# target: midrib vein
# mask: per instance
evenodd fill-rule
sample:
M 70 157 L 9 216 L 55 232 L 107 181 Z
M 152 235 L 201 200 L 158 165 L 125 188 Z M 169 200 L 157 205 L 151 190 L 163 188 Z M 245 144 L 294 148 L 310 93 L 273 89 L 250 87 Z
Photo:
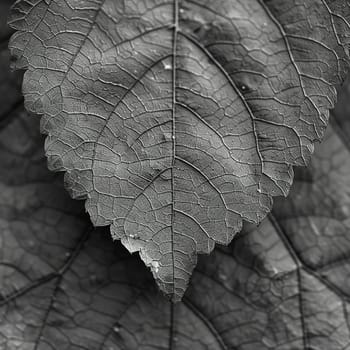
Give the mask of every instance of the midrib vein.
M 175 291 L 175 270 L 174 247 L 174 221 L 175 197 L 174 178 L 175 156 L 176 149 L 175 136 L 175 129 L 176 97 L 176 68 L 177 47 L 178 27 L 178 23 L 179 5 L 178 0 L 174 0 L 174 19 L 173 34 L 172 71 L 172 87 L 173 91 L 172 108 L 172 156 L 171 179 L 171 197 L 172 195 L 171 204 L 172 209 L 171 218 L 171 240 L 172 262 L 172 293 L 174 297 Z

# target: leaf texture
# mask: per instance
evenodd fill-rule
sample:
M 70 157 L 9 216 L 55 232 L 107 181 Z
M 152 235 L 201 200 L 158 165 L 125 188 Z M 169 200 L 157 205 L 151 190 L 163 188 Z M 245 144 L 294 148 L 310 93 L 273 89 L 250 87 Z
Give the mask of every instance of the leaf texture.
M 111 245 L 107 229 L 93 229 L 80 202 L 71 200 L 62 189 L 62 176 L 47 171 L 43 150 L 43 140 L 39 133 L 37 120 L 28 117 L 20 106 L 14 106 L 8 114 L 6 95 L 0 95 L 0 116 L 7 122 L 0 125 L 0 350 L 43 350 L 178 350 L 182 349 L 205 350 L 350 350 L 350 241 L 349 237 L 350 197 L 350 180 L 349 121 L 346 104 L 339 106 L 325 137 L 324 143 L 318 147 L 309 168 L 297 168 L 294 186 L 287 200 L 278 200 L 272 213 L 257 227 L 246 224 L 242 233 L 226 248 L 217 248 L 210 257 L 201 257 L 183 301 L 174 305 L 157 292 L 151 275 L 135 256 L 129 255 L 120 244 Z M 349 101 L 349 89 L 339 100 L 345 102 Z M 1 71 L 7 72 L 8 62 L 1 61 Z M 7 74 L 16 82 L 14 74 Z M 20 97 L 19 89 L 15 96 Z
M 197 260 L 197 253 L 209 253 L 216 243 L 228 244 L 234 235 L 241 230 L 243 220 L 258 223 L 271 210 L 273 196 L 287 194 L 293 179 L 292 165 L 306 165 L 313 148 L 313 143 L 322 137 L 328 120 L 328 110 L 333 107 L 335 99 L 334 84 L 341 82 L 347 66 L 347 54 L 350 37 L 349 24 L 350 7 L 345 0 L 252 0 L 246 1 L 172 0 L 117 1 L 111 0 L 25 0 L 16 2 L 9 24 L 17 31 L 12 38 L 10 48 L 16 58 L 15 67 L 26 69 L 23 86 L 26 108 L 31 112 L 42 115 L 41 130 L 47 135 L 45 148 L 51 170 L 66 171 L 65 184 L 74 198 L 86 198 L 86 208 L 95 226 L 111 226 L 112 237 L 120 240 L 130 252 L 139 251 L 143 260 L 151 269 L 161 289 L 175 301 L 181 299 Z

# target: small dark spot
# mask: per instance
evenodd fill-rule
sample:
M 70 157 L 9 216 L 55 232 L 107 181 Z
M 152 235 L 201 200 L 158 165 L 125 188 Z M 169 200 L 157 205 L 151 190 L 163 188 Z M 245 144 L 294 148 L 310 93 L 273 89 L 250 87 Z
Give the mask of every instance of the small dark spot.
M 199 26 L 193 30 L 194 35 L 195 34 L 199 34 L 202 28 L 203 27 Z
M 57 320 L 50 321 L 48 322 L 49 326 L 57 328 L 62 327 L 65 323 L 65 321 L 61 319 L 57 319 Z

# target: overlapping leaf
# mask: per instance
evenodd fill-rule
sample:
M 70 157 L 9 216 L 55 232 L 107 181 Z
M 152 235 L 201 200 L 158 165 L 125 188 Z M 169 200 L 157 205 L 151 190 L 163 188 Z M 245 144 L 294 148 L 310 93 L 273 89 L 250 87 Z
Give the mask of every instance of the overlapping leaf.
M 21 108 L 14 108 L 9 115 L 1 111 L 1 117 L 8 122 L 1 124 L 0 163 L 0 348 L 6 350 L 63 350 L 140 350 L 167 349 L 220 350 L 224 349 L 247 350 L 350 350 L 349 314 L 350 300 L 350 238 L 349 234 L 350 200 L 350 171 L 349 132 L 349 119 L 344 106 L 338 108 L 337 117 L 324 142 L 317 150 L 309 169 L 297 170 L 295 186 L 288 199 L 277 203 L 273 214 L 257 228 L 250 226 L 227 248 L 216 249 L 212 256 L 201 258 L 183 302 L 174 305 L 164 299 L 157 291 L 150 275 L 136 257 L 129 255 L 119 244 L 111 245 L 107 230 L 96 230 L 91 227 L 80 203 L 69 199 L 62 189 L 61 177 L 48 172 L 43 153 L 43 143 L 35 119 L 27 117 Z M 0 95 L 0 107 L 5 108 L 7 96 Z M 341 101 L 349 101 L 349 94 L 345 94 Z
M 51 169 L 66 171 L 66 183 L 73 197 L 87 198 L 86 207 L 95 226 L 111 225 L 112 237 L 119 239 L 132 252 L 139 251 L 142 258 L 151 269 L 162 290 L 176 300 L 181 298 L 197 260 L 196 253 L 209 253 L 217 242 L 226 245 L 241 228 L 243 220 L 258 222 L 270 211 L 273 195 L 286 195 L 292 182 L 292 165 L 305 165 L 313 148 L 314 141 L 320 139 L 327 123 L 328 112 L 335 100 L 334 84 L 342 80 L 347 65 L 346 58 L 350 37 L 349 23 L 350 7 L 345 0 L 310 0 L 306 1 L 262 0 L 217 0 L 172 0 L 115 1 L 111 0 L 22 0 L 15 5 L 10 23 L 17 31 L 10 44 L 18 68 L 25 68 L 24 91 L 27 110 L 42 115 L 42 131 L 48 135 L 45 147 Z

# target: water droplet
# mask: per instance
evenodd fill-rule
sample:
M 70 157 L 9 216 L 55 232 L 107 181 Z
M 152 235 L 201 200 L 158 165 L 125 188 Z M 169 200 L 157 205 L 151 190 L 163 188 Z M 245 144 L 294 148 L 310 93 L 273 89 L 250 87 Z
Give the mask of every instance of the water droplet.
M 68 258 L 72 255 L 71 254 L 70 252 L 66 252 L 65 255 L 66 258 Z
M 166 59 L 162 62 L 163 64 L 164 69 L 167 70 L 171 70 L 172 68 L 172 59 L 168 58 L 169 59 Z
M 267 22 L 264 22 L 263 25 L 265 28 L 267 26 Z
M 158 261 L 152 261 L 151 263 L 151 267 L 155 272 L 156 274 L 159 270 L 159 267 L 160 265 Z
M 184 8 L 180 8 L 179 10 L 180 14 L 183 14 L 185 12 Z
M 120 325 L 116 324 L 113 328 L 113 330 L 115 333 L 119 333 L 120 331 Z
M 227 278 L 226 274 L 225 274 L 221 272 L 220 271 L 219 275 L 218 275 L 220 280 L 225 281 L 227 280 Z
M 176 342 L 174 343 L 178 342 L 178 337 L 176 336 L 173 337 L 173 342 Z
M 243 85 L 241 85 L 240 88 L 242 91 L 246 91 L 247 90 L 247 86 Z

